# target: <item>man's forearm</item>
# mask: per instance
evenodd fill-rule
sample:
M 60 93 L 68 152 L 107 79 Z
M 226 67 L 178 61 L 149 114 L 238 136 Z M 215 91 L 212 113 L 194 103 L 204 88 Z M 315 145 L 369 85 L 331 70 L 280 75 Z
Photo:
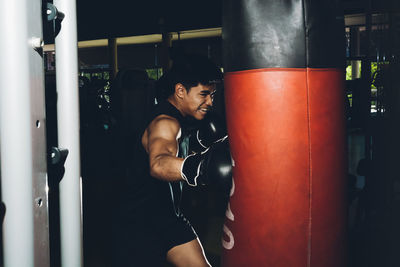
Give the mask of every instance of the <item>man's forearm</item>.
M 150 163 L 150 173 L 152 177 L 163 180 L 170 181 L 177 181 L 182 180 L 181 172 L 181 168 L 183 161 L 183 159 L 167 154 L 161 154 L 163 155 L 159 155 L 153 159 Z

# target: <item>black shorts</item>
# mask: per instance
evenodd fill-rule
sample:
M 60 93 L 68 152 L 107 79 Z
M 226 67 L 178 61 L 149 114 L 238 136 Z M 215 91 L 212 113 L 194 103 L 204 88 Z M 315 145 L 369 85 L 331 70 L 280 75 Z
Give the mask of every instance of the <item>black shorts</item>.
M 182 216 L 177 216 L 174 214 L 161 216 L 153 216 L 150 218 L 131 218 L 121 221 L 114 226 L 113 263 L 113 267 L 143 266 L 156 267 L 161 266 L 165 266 L 167 252 L 174 247 L 191 241 L 197 238 L 197 235 L 188 221 Z

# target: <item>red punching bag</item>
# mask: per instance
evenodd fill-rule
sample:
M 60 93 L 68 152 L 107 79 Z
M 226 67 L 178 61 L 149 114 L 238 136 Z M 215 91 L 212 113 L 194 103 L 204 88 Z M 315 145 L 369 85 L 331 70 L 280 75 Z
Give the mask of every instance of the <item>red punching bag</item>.
M 231 151 L 234 162 L 233 186 L 224 224 L 222 266 L 227 267 L 245 266 L 298 267 L 337 267 L 346 266 L 346 179 L 344 66 L 345 62 L 344 43 L 344 19 L 337 1 L 289 0 L 285 1 L 267 0 L 225 0 L 223 7 L 223 41 L 227 122 Z

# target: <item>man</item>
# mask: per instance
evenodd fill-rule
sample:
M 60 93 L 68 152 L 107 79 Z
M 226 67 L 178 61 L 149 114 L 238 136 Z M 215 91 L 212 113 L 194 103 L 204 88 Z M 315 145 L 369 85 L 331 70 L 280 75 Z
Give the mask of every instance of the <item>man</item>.
M 210 266 L 206 258 L 201 244 L 195 232 L 181 211 L 180 205 L 183 181 L 191 186 L 206 184 L 210 176 L 206 175 L 208 162 L 212 161 L 215 166 L 215 160 L 211 160 L 212 154 L 219 153 L 213 147 L 214 143 L 223 143 L 225 133 L 213 124 L 208 128 L 209 133 L 200 141 L 202 149 L 193 154 L 189 154 L 189 138 L 194 138 L 189 134 L 197 128 L 210 110 L 213 104 L 213 97 L 216 90 L 216 83 L 222 80 L 222 75 L 219 69 L 207 59 L 197 56 L 187 56 L 180 62 L 175 62 L 171 70 L 163 77 L 166 100 L 159 103 L 145 125 L 134 152 L 134 164 L 132 172 L 128 179 L 127 191 L 121 224 L 119 228 L 119 242 L 117 248 L 117 266 L 165 266 L 166 261 L 175 266 Z M 231 175 L 223 173 L 222 178 Z M 214 172 L 213 176 L 219 175 Z

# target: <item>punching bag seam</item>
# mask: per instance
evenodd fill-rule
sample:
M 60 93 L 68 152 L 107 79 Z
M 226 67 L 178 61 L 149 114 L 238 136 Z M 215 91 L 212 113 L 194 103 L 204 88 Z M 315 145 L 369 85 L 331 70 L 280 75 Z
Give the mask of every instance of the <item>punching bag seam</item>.
M 309 74 L 309 70 L 307 67 L 306 76 L 306 82 L 307 104 L 307 113 L 308 145 L 309 167 L 308 171 L 309 179 L 309 211 L 308 220 L 309 218 L 308 224 L 307 257 L 307 266 L 310 267 L 311 265 L 312 241 L 311 243 L 312 237 L 312 186 L 313 182 L 312 171 L 312 155 L 311 146 L 312 142 L 311 137 L 311 120 L 310 101 Z
M 310 109 L 310 102 L 309 73 L 309 69 L 308 69 L 310 61 L 309 52 L 309 30 L 307 26 L 307 0 L 302 0 L 303 8 L 303 21 L 305 38 L 304 39 L 306 70 L 306 82 L 307 104 L 307 109 L 308 145 L 309 167 L 308 169 L 309 181 L 309 207 L 308 211 L 309 211 L 308 217 L 309 217 L 308 225 L 307 256 L 307 266 L 310 267 L 311 265 L 311 255 L 312 247 L 311 249 L 312 244 L 311 240 L 312 230 L 312 161 L 311 152 L 312 154 L 311 147 L 311 125 L 310 118 L 311 114 Z
M 224 74 L 227 75 L 239 75 L 245 73 L 267 72 L 279 71 L 292 72 L 303 72 L 307 71 L 303 68 L 262 68 L 260 69 L 244 70 L 228 72 Z M 307 68 L 308 70 L 313 71 L 324 72 L 328 72 L 340 70 L 341 69 L 335 68 Z
M 244 70 L 228 72 L 223 75 L 239 75 L 244 73 L 248 73 L 265 72 L 282 71 L 289 72 L 287 71 L 296 72 L 305 72 L 305 69 L 303 68 L 262 68 L 260 69 Z
M 339 71 L 343 71 L 339 68 L 307 68 L 307 70 L 315 72 L 326 72 Z

